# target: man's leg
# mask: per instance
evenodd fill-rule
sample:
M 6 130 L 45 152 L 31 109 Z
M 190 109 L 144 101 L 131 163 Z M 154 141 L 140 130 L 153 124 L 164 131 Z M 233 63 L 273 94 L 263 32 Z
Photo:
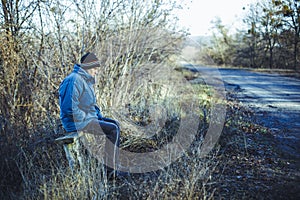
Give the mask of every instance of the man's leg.
M 113 123 L 102 120 L 92 120 L 84 130 L 92 134 L 96 134 L 94 136 L 106 134 L 104 135 L 109 139 L 106 139 L 104 157 L 105 165 L 106 165 L 114 170 L 118 171 L 119 155 L 119 149 L 118 149 L 120 142 L 120 129 L 118 125 L 118 124 Z
M 119 126 L 113 123 L 101 120 L 100 119 L 99 123 L 102 130 L 108 139 L 107 141 L 106 139 L 105 149 L 106 159 L 105 157 L 106 163 L 106 165 L 113 168 L 116 172 L 118 170 L 119 160 L 119 153 L 120 135 L 120 131 Z

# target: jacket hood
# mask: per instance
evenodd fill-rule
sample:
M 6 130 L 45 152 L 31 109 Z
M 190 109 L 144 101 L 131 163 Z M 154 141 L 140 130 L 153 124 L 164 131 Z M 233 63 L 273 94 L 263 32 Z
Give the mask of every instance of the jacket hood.
M 94 84 L 95 84 L 95 78 L 92 76 L 86 71 L 82 68 L 81 68 L 79 64 L 75 64 L 74 67 L 74 68 L 73 72 L 77 73 L 83 77 L 86 81 L 91 83 Z

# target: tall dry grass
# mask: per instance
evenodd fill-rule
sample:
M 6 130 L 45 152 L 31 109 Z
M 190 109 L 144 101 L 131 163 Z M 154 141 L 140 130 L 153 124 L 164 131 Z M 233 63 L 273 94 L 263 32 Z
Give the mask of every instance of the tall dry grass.
M 190 97 L 180 94 L 186 92 L 181 86 L 182 76 L 175 75 L 176 60 L 172 59 L 179 53 L 183 35 L 175 30 L 176 25 L 170 13 L 176 6 L 175 0 L 168 4 L 157 1 L 151 3 L 142 1 L 119 1 L 118 5 L 109 1 L 102 1 L 100 9 L 94 9 L 90 1 L 83 1 L 81 5 L 69 0 L 70 8 L 58 1 L 48 2 L 38 1 L 28 5 L 37 10 L 22 24 L 13 24 L 18 22 L 1 21 L 0 42 L 0 87 L 1 91 L 0 102 L 0 152 L 0 199 L 60 199 L 64 198 L 71 199 L 105 199 L 118 198 L 123 195 L 134 198 L 166 197 L 171 195 L 178 189 L 186 198 L 204 195 L 205 181 L 202 175 L 191 176 L 190 171 L 205 173 L 210 166 L 209 162 L 198 160 L 197 154 L 188 154 L 174 164 L 157 172 L 133 175 L 132 179 L 121 180 L 108 180 L 103 171 L 104 166 L 83 150 L 83 154 L 87 156 L 85 166 L 75 173 L 70 171 L 62 147 L 53 143 L 54 139 L 63 134 L 59 119 L 58 88 L 61 81 L 71 72 L 74 65 L 85 51 L 93 51 L 98 55 L 102 65 L 95 88 L 98 101 L 105 116 L 116 118 L 122 125 L 122 148 L 136 152 L 157 149 L 172 139 L 185 112 L 181 110 L 181 103 Z M 14 12 L 22 16 L 27 14 L 24 6 L 16 6 Z M 200 120 L 207 119 L 201 113 L 210 107 L 201 107 L 199 102 L 199 112 Z M 69 20 L 69 13 L 76 16 L 76 20 Z M 81 25 L 88 21 L 92 22 L 85 26 Z M 193 102 L 199 100 L 192 95 Z M 200 132 L 206 131 L 204 125 Z M 127 19 L 123 17 L 126 12 Z M 188 192 L 189 188 L 195 188 Z M 22 5 L 27 2 L 21 1 Z M 168 187 L 167 183 L 173 187 Z
M 216 163 L 216 157 L 212 156 L 205 159 L 200 159 L 198 154 L 199 146 L 195 147 L 180 159 L 164 169 L 159 170 L 142 174 L 131 174 L 131 176 L 117 179 L 109 179 L 105 173 L 103 165 L 93 158 L 87 155 L 83 166 L 79 169 L 72 171 L 64 164 L 53 158 L 49 159 L 51 157 L 48 152 L 44 152 L 44 158 L 48 158 L 48 162 L 43 164 L 44 168 L 40 165 L 36 165 L 37 159 L 24 152 L 20 156 L 22 161 L 18 167 L 22 173 L 23 182 L 22 186 L 23 190 L 14 198 L 29 199 L 154 199 L 211 199 L 214 191 L 213 184 L 210 179 Z M 38 156 L 37 151 L 34 156 Z M 48 170 L 45 172 L 45 168 Z
M 203 111 L 210 112 L 210 99 L 203 99 L 203 92 L 206 92 L 208 96 L 213 91 L 204 85 L 184 85 L 187 91 L 194 92 L 191 97 L 197 98 L 199 110 L 199 128 L 196 136 L 193 142 L 180 158 L 168 165 L 151 172 L 135 174 L 121 178 L 113 178 L 108 176 L 105 171 L 105 168 L 101 161 L 90 155 L 85 146 L 81 146 L 80 151 L 84 158 L 84 164 L 72 171 L 69 168 L 62 147 L 55 144 L 50 139 L 36 144 L 35 148 L 31 149 L 22 150 L 18 156 L 18 168 L 22 178 L 22 189 L 18 195 L 25 199 L 212 199 L 214 192 L 214 183 L 211 182 L 211 176 L 217 164 L 216 151 L 204 158 L 200 157 L 203 138 L 208 126 L 209 116 L 200 115 Z M 154 86 L 148 83 L 146 85 L 138 84 L 139 88 L 132 94 L 135 98 L 130 97 L 133 111 L 127 113 L 126 119 L 120 118 L 121 126 L 123 126 L 121 148 L 133 152 L 147 152 L 159 149 L 162 145 L 167 145 L 177 133 L 180 122 L 180 118 L 184 117 L 184 113 L 180 107 L 182 101 L 187 99 L 174 98 L 175 90 L 173 85 L 167 86 L 163 84 Z M 160 104 L 164 109 L 165 115 L 165 121 L 158 121 L 165 123 L 160 127 L 156 127 L 160 132 L 149 135 L 142 135 L 141 132 L 148 133 L 156 129 L 145 129 L 150 121 L 160 116 L 157 112 L 151 113 L 148 109 L 152 103 Z M 181 73 L 172 71 L 175 80 L 179 81 L 179 77 L 183 77 Z M 135 96 L 137 92 L 144 92 L 150 96 L 139 95 Z M 178 86 L 176 92 L 182 91 Z M 168 96 L 166 91 L 170 91 Z M 130 130 L 137 131 L 131 133 Z M 206 104 L 202 103 L 206 100 Z

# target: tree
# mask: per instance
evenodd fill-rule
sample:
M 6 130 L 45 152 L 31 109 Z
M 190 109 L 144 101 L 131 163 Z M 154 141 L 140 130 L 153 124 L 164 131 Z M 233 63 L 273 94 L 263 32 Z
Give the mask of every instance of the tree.
M 208 56 L 212 58 L 215 63 L 219 65 L 224 65 L 232 64 L 234 59 L 235 51 L 234 42 L 234 38 L 229 33 L 229 29 L 224 25 L 222 23 L 221 19 L 218 18 L 214 21 L 212 21 L 214 31 L 213 34 L 212 40 L 212 44 L 208 49 Z
M 244 39 L 244 41 L 247 45 L 248 50 L 245 52 L 249 52 L 249 54 L 244 56 L 249 57 L 250 63 L 250 67 L 256 67 L 254 68 L 260 67 L 262 66 L 265 59 L 264 48 L 265 50 L 265 45 L 262 36 L 263 30 L 261 25 L 262 13 L 263 13 L 260 2 L 255 4 L 251 4 L 247 15 L 243 20 L 245 24 L 249 27 Z
M 249 28 L 245 40 L 249 45 L 249 50 L 244 50 L 244 52 L 249 52 L 251 66 L 266 67 L 272 68 L 277 67 L 281 68 L 286 67 L 296 69 L 296 67 L 299 63 L 299 20 L 299 0 L 274 0 L 270 1 L 262 1 L 255 4 L 251 4 L 247 15 L 244 20 L 245 24 L 247 24 Z
M 272 3 L 276 10 L 276 14 L 280 17 L 282 18 L 283 26 L 283 32 L 287 31 L 292 33 L 293 37 L 291 38 L 292 42 L 293 56 L 293 67 L 294 69 L 298 69 L 299 61 L 299 52 L 300 44 L 299 46 L 300 40 L 300 1 L 298 0 L 272 0 Z
M 274 58 L 274 49 L 278 43 L 279 31 L 281 30 L 282 26 L 282 22 L 281 18 L 277 16 L 273 6 L 272 7 L 272 3 L 268 2 L 262 2 L 261 5 L 263 12 L 263 14 L 261 18 L 262 32 L 262 38 L 265 42 L 266 44 L 265 49 L 266 57 L 268 57 L 268 62 L 269 60 L 268 66 L 269 68 L 273 68 Z

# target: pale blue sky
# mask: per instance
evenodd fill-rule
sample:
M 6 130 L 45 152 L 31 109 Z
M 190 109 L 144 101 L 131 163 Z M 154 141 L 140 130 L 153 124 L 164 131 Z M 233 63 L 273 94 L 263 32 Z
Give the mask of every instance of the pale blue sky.
M 230 26 L 232 30 L 236 29 L 233 27 L 241 26 L 241 17 L 246 11 L 243 10 L 243 7 L 247 7 L 251 2 L 255 2 L 255 0 L 194 0 L 190 4 L 191 0 L 184 0 L 190 7 L 184 5 L 184 9 L 178 15 L 180 24 L 185 27 L 190 29 L 191 35 L 210 35 L 212 31 L 208 31 L 211 26 L 211 21 L 217 17 L 217 16 L 221 18 L 223 24 Z

